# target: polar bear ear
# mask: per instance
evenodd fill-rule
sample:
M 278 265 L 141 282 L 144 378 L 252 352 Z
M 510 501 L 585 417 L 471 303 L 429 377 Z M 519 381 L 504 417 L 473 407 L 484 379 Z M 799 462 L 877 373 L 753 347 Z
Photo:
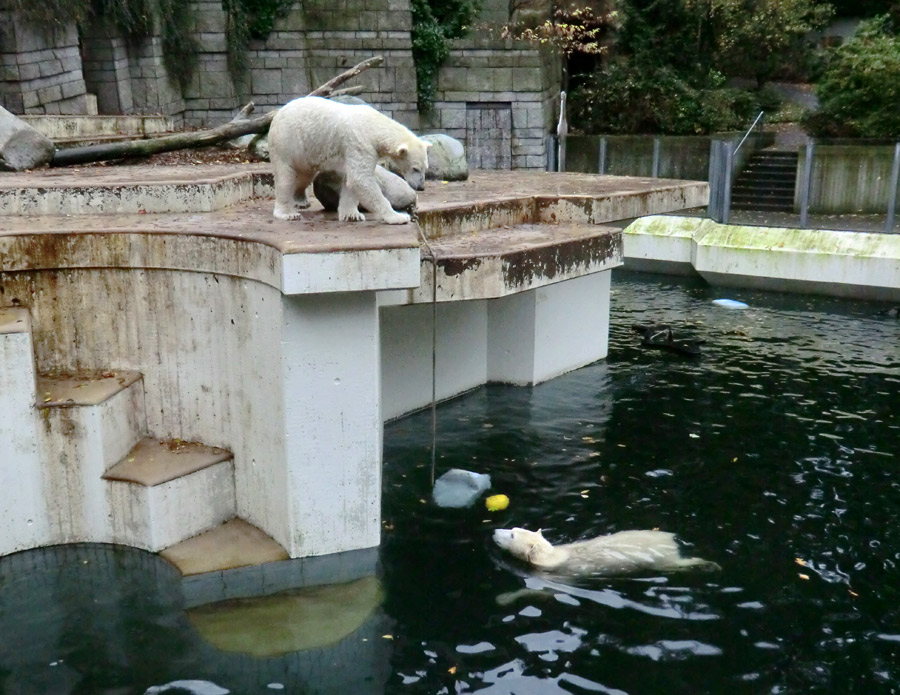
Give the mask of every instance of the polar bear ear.
M 407 158 L 409 151 L 409 146 L 405 143 L 401 143 L 396 149 L 395 156 L 402 158 Z
M 422 143 L 426 150 L 432 147 L 433 143 L 429 141 L 421 140 L 420 138 L 420 142 Z

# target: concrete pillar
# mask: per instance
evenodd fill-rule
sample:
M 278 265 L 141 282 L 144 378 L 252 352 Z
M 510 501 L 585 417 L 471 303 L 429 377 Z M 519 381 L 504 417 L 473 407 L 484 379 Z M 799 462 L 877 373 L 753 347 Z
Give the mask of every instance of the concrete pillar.
M 30 318 L 27 310 L 19 308 L 0 308 L 0 530 L 0 556 L 47 542 L 47 514 L 45 509 L 42 479 L 42 465 L 39 447 L 39 423 L 34 406 L 37 398 Z
M 382 425 L 380 407 L 380 369 L 379 318 L 375 292 L 344 292 L 283 297 L 282 354 L 282 387 L 285 423 L 285 456 L 290 531 L 288 553 L 293 557 L 318 555 L 377 546 L 380 541 L 380 516 Z
M 488 310 L 488 380 L 522 385 L 538 383 L 606 357 L 608 349 L 609 297 L 611 271 L 607 270 L 491 301 Z

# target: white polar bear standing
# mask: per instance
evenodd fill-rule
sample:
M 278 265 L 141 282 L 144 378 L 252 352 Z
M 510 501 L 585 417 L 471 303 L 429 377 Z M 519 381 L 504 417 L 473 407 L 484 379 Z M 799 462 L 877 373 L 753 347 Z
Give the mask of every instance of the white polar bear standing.
M 309 207 L 306 191 L 318 171 L 334 171 L 344 175 L 344 183 L 341 189 L 338 210 L 340 220 L 365 220 L 359 209 L 360 204 L 389 224 L 409 223 L 409 214 L 396 212 L 382 193 L 375 176 L 375 167 L 381 159 L 390 159 L 394 169 L 416 190 L 423 190 L 427 166 L 427 148 L 431 146 L 402 125 L 367 105 L 343 104 L 319 97 L 301 97 L 288 103 L 280 109 L 273 119 L 269 133 L 270 160 L 273 166 L 275 191 L 274 217 L 284 220 L 300 219 L 299 210 Z

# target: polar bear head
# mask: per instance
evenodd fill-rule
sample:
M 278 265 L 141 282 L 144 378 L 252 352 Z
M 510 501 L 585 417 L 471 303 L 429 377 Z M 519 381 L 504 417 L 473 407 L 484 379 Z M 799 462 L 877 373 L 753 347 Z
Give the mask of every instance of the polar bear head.
M 544 538 L 540 530 L 535 532 L 522 528 L 517 527 L 510 529 L 495 529 L 493 536 L 494 542 L 501 548 L 507 551 L 515 557 L 531 564 L 540 566 L 547 564 L 554 551 L 552 544 Z
M 414 190 L 421 191 L 425 189 L 425 175 L 428 168 L 427 151 L 431 143 L 414 137 L 406 141 L 399 143 L 388 156 L 389 160 L 389 170 L 403 177 Z

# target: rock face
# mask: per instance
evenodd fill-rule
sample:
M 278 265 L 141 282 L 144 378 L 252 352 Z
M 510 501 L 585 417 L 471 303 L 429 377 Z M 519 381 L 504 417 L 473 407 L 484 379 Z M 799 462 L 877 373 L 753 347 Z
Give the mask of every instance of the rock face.
M 432 147 L 428 151 L 429 168 L 426 174 L 426 179 L 433 180 L 459 181 L 468 179 L 468 168 L 464 146 L 461 142 L 445 134 L 429 134 L 421 136 L 422 140 L 432 143 Z
M 0 170 L 17 171 L 36 168 L 46 165 L 52 159 L 55 147 L 51 140 L 8 111 L 0 107 Z
M 416 201 L 416 193 L 403 178 L 391 172 L 379 165 L 376 169 L 376 178 L 382 191 L 394 210 L 402 211 L 413 206 Z M 313 181 L 313 193 L 327 211 L 336 211 L 338 208 L 340 189 L 343 182 L 343 175 L 335 172 L 320 172 Z

